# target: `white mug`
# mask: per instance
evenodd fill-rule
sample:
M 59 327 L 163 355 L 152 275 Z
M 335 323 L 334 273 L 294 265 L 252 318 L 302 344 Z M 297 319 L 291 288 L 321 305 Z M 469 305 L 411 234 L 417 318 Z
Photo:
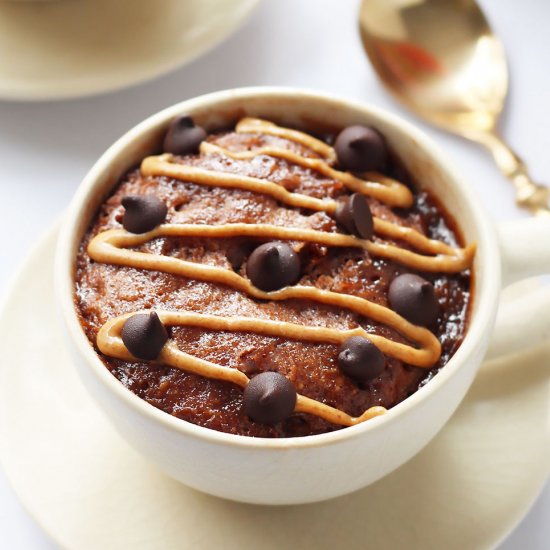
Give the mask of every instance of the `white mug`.
M 81 379 L 123 438 L 170 476 L 201 491 L 237 501 L 266 504 L 294 504 L 318 501 L 343 495 L 374 482 L 412 458 L 436 435 L 459 405 L 474 378 L 490 342 L 499 303 L 502 278 L 506 284 L 535 274 L 550 273 L 550 219 L 525 219 L 496 228 L 471 187 L 459 177 L 439 148 L 422 132 L 397 117 L 370 106 L 298 89 L 248 88 L 215 93 L 180 103 L 152 116 L 128 132 L 104 153 L 82 182 L 70 206 L 60 234 L 56 259 L 56 291 L 65 330 Z M 221 433 L 180 420 L 150 405 L 125 388 L 104 366 L 81 328 L 74 306 L 74 268 L 77 248 L 99 205 L 124 173 L 144 157 L 157 151 L 170 120 L 183 113 L 193 116 L 197 123 L 211 130 L 228 126 L 244 115 L 273 119 L 279 123 L 307 127 L 311 121 L 328 121 L 336 127 L 360 124 L 377 126 L 422 187 L 429 189 L 442 201 L 463 232 L 467 242 L 477 242 L 471 318 L 463 343 L 447 364 L 431 381 L 382 416 L 334 432 L 298 438 L 266 439 Z M 508 305 L 493 339 L 492 354 L 521 350 L 550 334 L 550 291 L 545 288 Z

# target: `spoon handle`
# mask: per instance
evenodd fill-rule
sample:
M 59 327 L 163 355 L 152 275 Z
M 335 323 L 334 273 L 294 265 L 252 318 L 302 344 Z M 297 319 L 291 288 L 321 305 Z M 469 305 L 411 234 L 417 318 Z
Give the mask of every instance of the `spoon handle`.
M 478 136 L 478 140 L 486 146 L 491 152 L 498 167 L 507 178 L 511 180 L 515 187 L 516 191 L 516 203 L 521 207 L 529 210 L 536 215 L 550 216 L 550 188 L 534 182 L 530 176 L 527 167 L 520 157 L 512 150 L 496 132 L 488 132 Z

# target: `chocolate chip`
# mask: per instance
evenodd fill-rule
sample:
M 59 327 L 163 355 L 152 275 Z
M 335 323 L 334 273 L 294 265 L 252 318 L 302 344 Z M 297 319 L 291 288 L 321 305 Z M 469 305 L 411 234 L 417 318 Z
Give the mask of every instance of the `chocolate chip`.
M 374 378 L 381 374 L 385 366 L 385 358 L 382 352 L 368 338 L 359 336 L 353 336 L 344 341 L 340 347 L 338 358 L 338 364 L 340 368 L 345 374 L 358 381 L 366 381 Z
M 196 126 L 193 120 L 190 116 L 180 116 L 172 121 L 169 127 L 164 140 L 163 147 L 164 151 L 170 153 L 177 155 L 183 155 L 197 153 L 201 142 L 205 140 L 207 133 L 202 127 Z
M 262 290 L 267 292 L 280 289 L 286 286 L 294 284 L 300 277 L 300 258 L 288 244 L 281 242 L 270 242 L 261 245 L 254 250 L 247 260 L 246 269 L 247 274 L 253 285 Z
M 371 239 L 373 234 L 373 217 L 367 201 L 365 197 L 359 193 L 355 193 L 341 202 L 339 204 L 334 214 L 335 220 L 345 229 L 350 233 L 365 239 Z
M 337 156 L 339 165 L 344 169 L 358 172 L 376 170 L 382 170 L 385 166 L 387 158 L 387 149 L 385 141 L 381 134 L 373 128 L 365 126 L 356 125 L 348 127 L 341 131 L 337 137 L 334 146 Z
M 274 372 L 264 372 L 252 378 L 244 390 L 243 403 L 245 413 L 253 420 L 257 422 L 272 424 L 285 420 L 291 415 L 295 407 L 297 396 L 296 391 L 293 385 L 284 375 Z
M 161 200 L 154 196 L 150 195 L 140 196 L 142 195 L 128 195 L 123 198 L 121 202 L 125 209 L 122 221 L 122 225 L 127 231 L 138 234 L 150 231 L 165 221 L 167 213 L 167 207 Z
M 432 284 L 421 277 L 413 274 L 404 274 L 395 278 L 391 283 L 389 287 L 388 299 L 391 306 L 396 312 L 415 325 L 429 326 L 435 322 L 439 313 L 439 304 Z
M 167 330 L 155 312 L 143 313 L 133 315 L 126 320 L 122 330 L 121 337 L 124 344 L 130 353 L 138 359 L 149 360 L 153 360 L 157 358 L 169 337 Z

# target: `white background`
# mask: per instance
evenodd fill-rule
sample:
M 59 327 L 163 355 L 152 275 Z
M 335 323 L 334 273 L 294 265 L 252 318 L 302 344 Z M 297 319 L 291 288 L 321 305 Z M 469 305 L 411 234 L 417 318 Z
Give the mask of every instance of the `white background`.
M 187 66 L 163 78 L 125 91 L 88 99 L 38 104 L 0 102 L 0 294 L 7 292 L 7 284 L 32 245 L 60 216 L 79 182 L 95 160 L 115 139 L 140 120 L 164 107 L 184 99 L 210 91 L 246 85 L 288 85 L 312 88 L 379 105 L 414 120 L 388 97 L 382 89 L 362 52 L 356 27 L 357 0 L 265 0 L 260 8 L 238 33 L 213 51 Z M 502 126 L 504 134 L 528 162 L 535 178 L 550 184 L 550 76 L 549 72 L 550 40 L 550 3 L 545 0 L 481 0 L 494 28 L 505 42 L 511 68 L 511 91 Z M 514 207 L 510 188 L 486 154 L 476 146 L 415 121 L 443 146 L 468 179 L 477 187 L 480 198 L 495 219 L 505 219 L 521 215 Z M 20 506 L 0 469 L 0 548 L 15 550 L 50 550 L 54 548 Z M 502 546 L 501 550 L 547 550 L 550 546 L 550 485 L 547 485 L 533 509 Z

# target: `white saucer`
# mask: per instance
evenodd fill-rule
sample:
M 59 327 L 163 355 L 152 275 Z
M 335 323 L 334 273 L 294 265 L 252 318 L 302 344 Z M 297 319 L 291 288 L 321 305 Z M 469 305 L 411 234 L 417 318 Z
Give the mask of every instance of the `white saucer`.
M 122 549 L 144 550 L 193 548 L 256 549 L 296 548 L 397 549 L 485 549 L 497 545 L 523 517 L 542 488 L 550 469 L 549 382 L 550 345 L 515 358 L 485 365 L 463 405 L 442 432 L 423 452 L 399 470 L 372 486 L 351 495 L 320 504 L 273 508 L 238 504 L 203 495 L 165 477 L 133 451 L 117 435 L 84 390 L 73 369 L 57 325 L 52 286 L 52 259 L 56 234 L 52 231 L 38 246 L 20 272 L 0 314 L 0 459 L 19 498 L 52 539 L 64 548 L 77 550 Z
M 89 95 L 113 90 L 153 78 L 191 60 L 225 39 L 251 12 L 260 0 L 61 0 L 49 2 L 0 1 L 0 68 L 0 99 L 32 100 L 57 99 Z

